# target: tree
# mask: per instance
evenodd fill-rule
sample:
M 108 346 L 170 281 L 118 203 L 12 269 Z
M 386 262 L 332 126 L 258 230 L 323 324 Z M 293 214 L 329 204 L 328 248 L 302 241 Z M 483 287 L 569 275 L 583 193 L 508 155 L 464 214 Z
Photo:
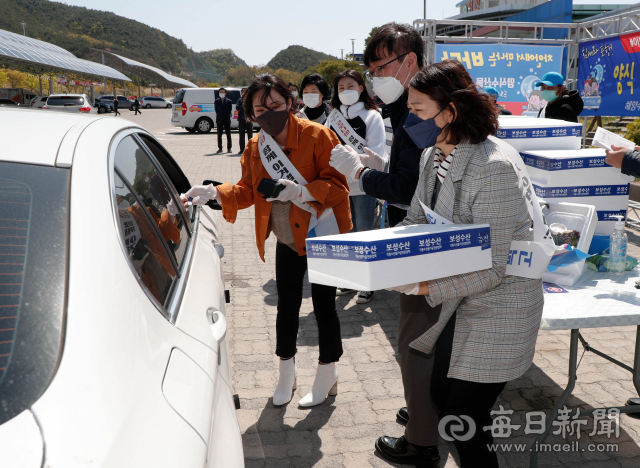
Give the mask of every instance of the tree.
M 6 72 L 7 77 L 7 81 L 9 82 L 11 88 L 21 88 L 23 85 L 26 78 L 26 74 L 22 72 L 14 70 L 10 70 Z
M 230 70 L 225 77 L 224 84 L 228 86 L 248 86 L 253 77 L 257 74 L 264 73 L 273 73 L 273 70 L 269 67 L 263 65 L 261 66 L 247 66 L 242 65 Z
M 353 69 L 359 71 L 363 68 L 356 62 L 345 60 L 333 59 L 335 60 L 326 60 L 311 68 L 304 74 L 317 73 L 321 75 L 331 84 L 335 75 L 343 71 Z
M 1 69 L 0 70 L 0 88 L 4 87 L 5 85 L 8 80 L 8 78 L 5 70 Z
M 39 82 L 38 78 L 37 78 L 29 76 L 25 78 L 22 86 L 27 89 L 31 90 L 35 92 L 39 92 Z
M 370 39 L 376 34 L 379 29 L 379 27 L 373 27 L 369 34 L 369 36 L 365 39 L 364 44 L 366 50 L 366 48 Z
M 288 83 L 291 82 L 295 83 L 299 85 L 304 75 L 301 73 L 299 73 L 282 68 L 276 70 L 274 74 L 278 76 Z

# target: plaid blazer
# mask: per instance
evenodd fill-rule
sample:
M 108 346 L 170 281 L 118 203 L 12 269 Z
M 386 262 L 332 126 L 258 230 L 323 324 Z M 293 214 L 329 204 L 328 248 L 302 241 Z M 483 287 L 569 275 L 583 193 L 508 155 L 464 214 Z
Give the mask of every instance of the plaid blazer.
M 510 381 L 524 374 L 532 362 L 543 309 L 543 296 L 542 281 L 505 275 L 511 240 L 533 241 L 532 221 L 518 184 L 517 176 L 508 158 L 496 143 L 488 139 L 480 144 L 460 143 L 457 147 L 445 180 L 440 188 L 434 211 L 457 224 L 490 223 L 492 259 L 492 268 L 485 270 L 429 281 L 429 295 L 424 297 L 431 306 L 443 304 L 438 322 L 409 345 L 415 349 L 427 353 L 433 352 L 437 339 L 452 315 L 456 312 L 456 320 L 452 354 L 448 377 L 469 381 L 490 383 Z M 436 179 L 434 167 L 434 148 L 428 148 L 423 152 L 420 163 L 420 179 L 406 218 L 398 225 L 426 224 L 427 220 L 417 198 L 430 207 Z

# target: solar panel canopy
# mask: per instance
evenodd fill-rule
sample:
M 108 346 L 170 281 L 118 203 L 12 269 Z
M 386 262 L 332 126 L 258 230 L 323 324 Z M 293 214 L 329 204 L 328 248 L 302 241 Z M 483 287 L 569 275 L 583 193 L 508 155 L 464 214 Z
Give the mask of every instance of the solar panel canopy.
M 190 87 L 197 88 L 197 85 L 189 81 L 169 74 L 158 68 L 133 60 L 110 52 L 111 55 L 117 58 L 123 62 L 130 67 L 137 67 L 145 69 L 150 71 L 155 74 L 159 75 L 160 78 L 166 80 L 170 84 L 175 84 L 179 85 L 183 87 Z
M 102 77 L 124 81 L 132 81 L 126 75 L 108 66 L 78 58 L 63 48 L 35 39 L 3 30 L 0 30 L 0 58 L 6 58 L 38 65 L 46 71 L 52 71 L 56 72 L 65 71 L 77 73 L 89 76 Z

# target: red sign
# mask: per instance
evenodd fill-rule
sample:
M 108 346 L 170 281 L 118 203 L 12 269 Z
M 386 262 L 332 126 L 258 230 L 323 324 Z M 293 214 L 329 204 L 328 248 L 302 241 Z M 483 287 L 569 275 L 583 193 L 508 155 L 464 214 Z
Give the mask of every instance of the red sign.
M 640 32 L 633 33 L 620 36 L 620 40 L 625 52 L 630 53 L 636 53 L 640 52 Z

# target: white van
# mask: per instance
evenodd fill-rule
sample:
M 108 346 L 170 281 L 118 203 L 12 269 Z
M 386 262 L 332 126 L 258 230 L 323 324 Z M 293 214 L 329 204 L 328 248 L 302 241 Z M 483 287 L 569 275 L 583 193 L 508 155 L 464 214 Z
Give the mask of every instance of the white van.
M 184 88 L 178 90 L 173 101 L 173 110 L 171 120 L 172 125 L 176 127 L 182 127 L 191 132 L 199 132 L 206 133 L 211 131 L 215 127 L 216 115 L 214 105 L 215 99 L 217 99 L 219 88 Z M 232 113 L 231 128 L 237 128 L 238 126 L 236 104 L 240 97 L 241 88 L 226 87 L 227 94 L 227 98 L 232 101 Z

